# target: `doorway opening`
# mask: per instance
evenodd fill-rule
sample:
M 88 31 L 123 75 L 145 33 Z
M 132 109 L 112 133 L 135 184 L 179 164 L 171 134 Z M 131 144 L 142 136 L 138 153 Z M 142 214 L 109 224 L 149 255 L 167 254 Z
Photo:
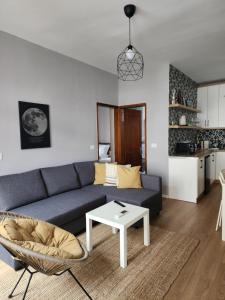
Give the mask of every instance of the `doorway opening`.
M 133 166 L 141 166 L 141 172 L 147 172 L 147 157 L 146 128 L 146 103 L 140 103 L 142 104 L 137 104 L 122 106 L 118 107 L 115 113 L 115 122 L 116 126 L 115 131 L 115 158 L 118 163 L 125 164 L 130 164 Z
M 97 103 L 97 128 L 98 156 L 98 160 L 101 162 L 114 162 L 115 160 L 115 130 L 114 115 L 114 111 L 117 107 L 110 105 L 102 103 Z
M 147 153 L 146 112 L 146 103 L 135 104 L 122 106 L 115 106 L 102 103 L 97 103 L 97 121 L 98 143 L 98 160 L 104 162 L 112 162 L 116 161 L 120 164 L 130 164 L 133 166 L 141 166 L 141 172 L 146 173 L 147 171 Z

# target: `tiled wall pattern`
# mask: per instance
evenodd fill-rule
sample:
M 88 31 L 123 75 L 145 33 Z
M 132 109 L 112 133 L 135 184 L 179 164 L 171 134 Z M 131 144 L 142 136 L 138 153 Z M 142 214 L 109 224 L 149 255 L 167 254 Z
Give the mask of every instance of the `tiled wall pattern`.
M 169 151 L 169 155 L 173 155 L 175 152 L 175 147 L 177 142 L 179 142 L 186 141 L 186 140 L 190 141 L 194 143 L 196 143 L 197 139 L 197 130 L 191 129 L 170 129 L 169 136 L 170 134 L 169 140 L 170 138 Z
M 204 140 L 202 141 L 208 140 L 209 142 L 209 146 L 212 147 L 218 147 L 222 149 L 225 149 L 225 130 L 221 129 L 219 130 L 204 130 L 198 131 L 198 140 L 200 141 Z
M 180 90 L 183 98 L 184 98 L 184 100 L 188 99 L 192 101 L 193 105 L 193 107 L 197 107 L 197 83 L 190 78 L 182 72 L 175 68 L 174 66 L 170 65 L 169 76 L 169 98 L 171 101 L 172 97 L 172 90 L 175 89 L 178 93 L 178 90 Z
M 193 107 L 197 107 L 197 84 L 191 79 L 183 73 L 174 67 L 175 66 L 170 65 L 169 82 L 169 87 L 170 101 L 172 98 L 172 90 L 175 89 L 176 91 L 180 90 L 184 99 L 192 100 Z M 187 129 L 169 129 L 169 155 L 173 155 L 175 153 L 175 149 L 176 143 L 188 140 L 192 142 L 197 142 L 197 130 Z M 193 121 L 192 120 L 196 118 L 197 114 L 185 110 L 169 109 L 169 124 L 178 124 L 180 116 L 184 114 L 186 115 L 187 124 Z

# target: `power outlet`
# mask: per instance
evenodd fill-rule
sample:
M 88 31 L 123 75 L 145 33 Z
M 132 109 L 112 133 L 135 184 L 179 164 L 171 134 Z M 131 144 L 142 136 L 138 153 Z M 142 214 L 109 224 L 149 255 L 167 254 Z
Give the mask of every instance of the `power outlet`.
M 90 149 L 92 152 L 95 148 L 95 146 L 94 145 L 90 145 Z

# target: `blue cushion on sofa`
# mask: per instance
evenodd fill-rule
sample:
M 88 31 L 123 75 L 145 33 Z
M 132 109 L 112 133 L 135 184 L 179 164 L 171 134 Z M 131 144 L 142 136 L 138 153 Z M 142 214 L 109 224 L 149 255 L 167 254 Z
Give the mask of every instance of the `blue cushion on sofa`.
M 94 162 L 96 161 L 87 161 L 85 162 L 79 162 L 74 164 L 76 170 L 79 176 L 80 181 L 81 185 L 81 186 L 85 186 L 91 184 L 93 184 L 95 177 L 95 169 Z
M 64 193 L 53 196 L 40 201 L 16 208 L 12 211 L 19 214 L 28 215 L 32 217 L 44 220 L 52 223 L 56 225 L 61 226 L 79 218 L 85 216 L 85 213 L 98 207 L 106 203 L 106 199 L 104 195 L 103 195 L 81 190 L 83 189 L 77 189 Z
M 147 207 L 146 204 L 156 197 L 160 194 L 156 191 L 151 190 L 143 188 L 141 189 L 117 189 L 119 188 L 112 186 L 94 185 L 90 185 L 85 187 L 81 190 L 96 193 L 102 195 L 106 195 L 108 201 L 116 200 L 129 203 L 135 205 Z
M 49 196 L 55 195 L 61 193 L 80 188 L 78 177 L 73 165 L 69 163 L 69 165 L 45 168 L 41 169 L 41 171 L 47 190 Z
M 47 197 L 46 189 L 45 188 L 44 183 L 41 177 L 40 170 L 34 170 L 28 172 L 3 176 L 0 177 L 0 210 L 7 210 L 24 205 L 29 203 L 34 202 Z

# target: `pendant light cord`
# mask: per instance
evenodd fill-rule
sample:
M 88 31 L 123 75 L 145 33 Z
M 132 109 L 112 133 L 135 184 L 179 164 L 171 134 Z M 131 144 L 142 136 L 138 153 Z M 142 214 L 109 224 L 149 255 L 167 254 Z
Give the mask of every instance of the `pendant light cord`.
M 129 17 L 129 45 L 131 45 L 131 37 L 130 36 L 131 36 L 130 23 L 130 19 Z

